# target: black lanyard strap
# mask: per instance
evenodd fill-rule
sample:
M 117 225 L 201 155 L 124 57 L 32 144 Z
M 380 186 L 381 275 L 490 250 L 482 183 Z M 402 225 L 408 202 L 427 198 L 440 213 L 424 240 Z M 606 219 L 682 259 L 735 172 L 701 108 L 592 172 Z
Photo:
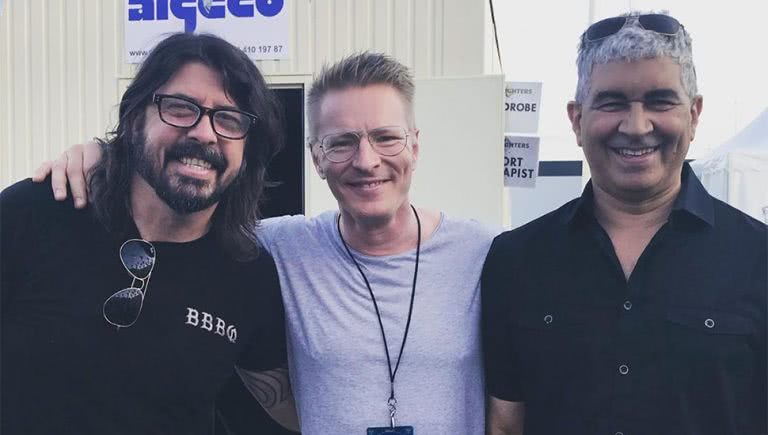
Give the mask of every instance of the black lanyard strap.
M 419 264 L 421 237 L 421 225 L 419 217 L 415 207 L 411 205 L 417 224 L 417 242 L 415 266 L 413 277 L 411 297 L 406 326 L 397 361 L 393 371 L 385 331 L 384 331 L 382 319 L 378 305 L 370 284 L 364 272 L 352 253 L 342 234 L 340 224 L 340 214 L 337 220 L 337 226 L 341 240 L 352 261 L 357 268 L 370 294 L 375 310 L 383 339 L 389 372 L 391 392 L 389 400 L 391 404 L 396 401 L 394 390 L 394 383 L 397 371 L 402 357 L 410 326 L 413 310 L 418 271 Z

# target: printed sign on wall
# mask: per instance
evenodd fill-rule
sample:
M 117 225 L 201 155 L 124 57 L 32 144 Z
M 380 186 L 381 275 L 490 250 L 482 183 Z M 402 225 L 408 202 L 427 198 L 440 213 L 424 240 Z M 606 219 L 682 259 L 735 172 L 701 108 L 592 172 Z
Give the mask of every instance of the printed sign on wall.
M 184 32 L 209 33 L 215 34 L 225 39 L 242 50 L 252 59 L 288 59 L 288 47 L 289 23 L 285 7 L 284 0 L 126 0 L 125 42 L 127 63 L 139 63 L 144 59 L 151 48 L 171 33 Z
M 540 82 L 507 82 L 505 88 L 505 99 L 504 103 L 505 123 L 505 132 L 512 133 L 535 133 L 538 128 L 542 83 Z
M 504 178 L 506 187 L 535 187 L 539 164 L 539 137 L 515 136 L 506 135 L 504 142 L 505 155 L 504 160 Z

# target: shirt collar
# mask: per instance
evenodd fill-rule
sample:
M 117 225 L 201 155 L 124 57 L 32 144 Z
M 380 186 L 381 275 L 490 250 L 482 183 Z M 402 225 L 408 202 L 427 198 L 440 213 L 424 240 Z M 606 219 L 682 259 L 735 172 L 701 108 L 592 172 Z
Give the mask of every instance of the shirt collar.
M 681 190 L 673 205 L 672 215 L 671 219 L 677 219 L 677 215 L 686 214 L 695 217 L 711 226 L 715 226 L 714 207 L 714 200 L 709 194 L 693 171 L 689 164 L 686 161 L 683 166 Z
M 715 225 L 713 198 L 709 194 L 694 173 L 689 164 L 685 162 L 682 169 L 681 180 L 681 188 L 674 202 L 670 218 L 671 225 L 676 225 L 685 221 L 688 216 L 712 226 Z M 594 190 L 591 179 L 585 187 L 581 196 L 567 212 L 565 216 L 567 223 L 585 222 L 585 218 L 594 219 Z

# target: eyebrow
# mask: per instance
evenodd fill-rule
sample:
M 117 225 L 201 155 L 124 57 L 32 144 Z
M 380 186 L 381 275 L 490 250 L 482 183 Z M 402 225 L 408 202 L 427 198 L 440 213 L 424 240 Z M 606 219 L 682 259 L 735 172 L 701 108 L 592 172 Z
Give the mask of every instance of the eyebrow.
M 657 89 L 648 92 L 644 95 L 645 99 L 658 98 L 679 100 L 680 98 L 678 92 L 672 89 Z
M 670 99 L 679 100 L 680 97 L 677 91 L 673 89 L 661 88 L 663 89 L 656 89 L 646 92 L 643 96 L 642 100 L 655 99 Z M 604 91 L 598 92 L 593 99 L 593 102 L 597 102 L 605 100 L 615 100 L 630 101 L 623 92 L 608 90 Z
M 624 93 L 617 91 L 612 91 L 601 91 L 596 94 L 592 100 L 594 102 L 611 99 L 612 100 L 627 100 L 626 96 Z

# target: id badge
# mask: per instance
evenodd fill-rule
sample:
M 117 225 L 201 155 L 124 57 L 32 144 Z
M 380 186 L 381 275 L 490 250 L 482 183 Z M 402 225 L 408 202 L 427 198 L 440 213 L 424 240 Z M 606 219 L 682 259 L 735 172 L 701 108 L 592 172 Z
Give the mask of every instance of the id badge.
M 414 435 L 414 430 L 412 426 L 397 426 L 395 427 L 373 427 L 367 428 L 367 435 Z

